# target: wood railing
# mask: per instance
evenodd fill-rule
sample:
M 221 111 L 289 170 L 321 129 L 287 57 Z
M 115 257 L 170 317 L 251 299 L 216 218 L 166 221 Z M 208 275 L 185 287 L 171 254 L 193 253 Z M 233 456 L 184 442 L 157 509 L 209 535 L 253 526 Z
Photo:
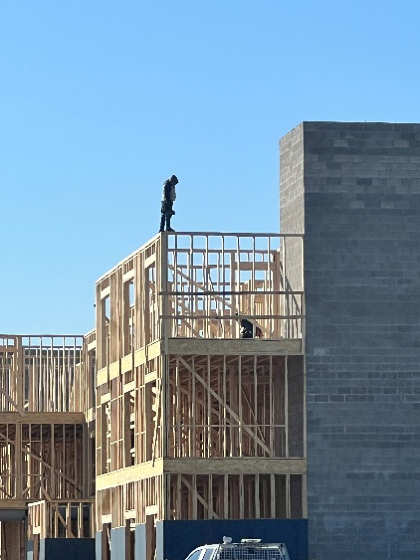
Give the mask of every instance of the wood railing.
M 93 509 L 94 499 L 62 501 L 45 499 L 28 505 L 28 538 L 34 541 L 37 535 L 41 538 L 90 538 L 94 537 L 94 522 Z

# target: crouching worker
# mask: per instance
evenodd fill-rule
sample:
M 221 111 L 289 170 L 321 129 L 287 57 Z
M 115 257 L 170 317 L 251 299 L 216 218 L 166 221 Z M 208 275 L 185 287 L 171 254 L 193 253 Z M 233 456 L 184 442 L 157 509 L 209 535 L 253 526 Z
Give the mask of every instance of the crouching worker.
M 171 218 L 175 213 L 172 208 L 173 208 L 173 202 L 175 201 L 176 197 L 175 187 L 178 183 L 178 178 L 174 175 L 164 183 L 163 188 L 161 207 L 161 216 L 160 227 L 159 232 L 163 232 L 165 224 L 166 222 L 166 231 L 170 232 L 175 230 L 170 227 Z
M 250 321 L 244 317 L 240 317 L 236 311 L 240 327 L 241 338 L 252 338 L 256 337 L 261 339 L 263 335 L 261 328 L 255 325 Z

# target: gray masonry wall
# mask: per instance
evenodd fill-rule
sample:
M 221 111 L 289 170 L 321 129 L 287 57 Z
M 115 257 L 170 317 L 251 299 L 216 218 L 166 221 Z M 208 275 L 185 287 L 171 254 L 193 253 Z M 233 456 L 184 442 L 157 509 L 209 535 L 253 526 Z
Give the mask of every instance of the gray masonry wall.
M 281 141 L 281 232 L 305 232 L 305 243 L 307 430 L 309 531 L 310 558 L 320 560 L 414 560 L 420 558 L 420 182 L 420 124 L 304 122 Z
M 281 229 L 282 233 L 302 233 L 304 228 L 304 180 L 303 157 L 304 148 L 303 143 L 303 134 L 304 124 L 302 123 L 296 127 L 280 141 L 281 174 L 280 179 L 280 199 L 281 221 Z

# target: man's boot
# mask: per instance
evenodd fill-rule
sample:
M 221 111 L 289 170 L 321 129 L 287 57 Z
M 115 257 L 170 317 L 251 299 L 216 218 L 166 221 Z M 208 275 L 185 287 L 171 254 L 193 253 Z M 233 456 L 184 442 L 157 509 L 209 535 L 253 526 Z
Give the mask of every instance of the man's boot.
M 166 220 L 166 231 L 169 232 L 173 232 L 176 230 L 173 230 L 170 226 L 170 224 L 171 216 L 168 216 Z

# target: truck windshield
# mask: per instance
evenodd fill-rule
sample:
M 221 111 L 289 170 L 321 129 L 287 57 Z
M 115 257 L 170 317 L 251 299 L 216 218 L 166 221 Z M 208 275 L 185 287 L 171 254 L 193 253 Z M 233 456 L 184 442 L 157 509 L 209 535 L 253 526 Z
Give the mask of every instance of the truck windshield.
M 212 546 L 213 547 L 206 547 L 205 553 L 204 554 L 201 560 L 210 560 L 216 547 Z
M 200 549 L 194 551 L 188 556 L 186 560 L 199 560 L 200 557 L 203 551 L 204 550 L 200 548 Z
M 216 547 L 217 546 L 204 546 L 192 552 L 186 559 L 187 560 L 210 560 Z

